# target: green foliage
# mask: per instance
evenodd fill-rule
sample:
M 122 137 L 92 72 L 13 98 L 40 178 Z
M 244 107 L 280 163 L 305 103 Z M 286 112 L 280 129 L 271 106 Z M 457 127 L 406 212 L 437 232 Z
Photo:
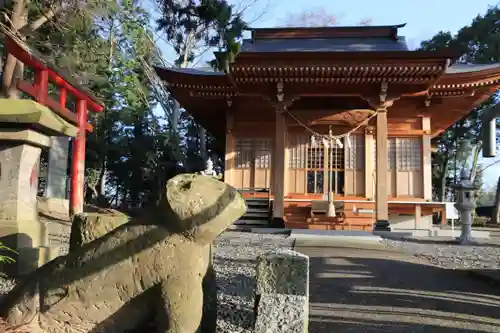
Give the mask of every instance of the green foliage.
M 86 179 L 86 202 L 96 204 L 122 204 L 137 206 L 143 203 L 161 200 L 166 180 L 180 172 L 187 171 L 197 172 L 204 169 L 204 160 L 200 152 L 201 140 L 199 127 L 187 113 L 183 114 L 179 132 L 172 131 L 169 124 L 172 101 L 160 100 L 151 77 L 151 66 L 160 63 L 160 52 L 155 44 L 156 34 L 152 25 L 151 10 L 143 7 L 145 3 L 138 0 L 91 0 L 85 1 L 63 0 L 63 10 L 27 37 L 27 43 L 41 53 L 50 58 L 67 74 L 91 90 L 106 106 L 104 111 L 98 114 L 89 114 L 89 120 L 94 126 L 94 131 L 88 135 L 87 142 L 85 170 Z M 217 0 L 155 1 L 160 5 L 161 15 L 156 28 L 164 32 L 178 54 L 175 63 L 179 66 L 188 66 L 208 49 L 213 49 L 227 53 L 232 60 L 239 50 L 239 40 L 246 25 L 240 16 L 227 1 Z M 33 21 L 40 17 L 52 2 L 43 0 L 28 2 L 28 20 Z M 205 141 L 216 165 L 221 163 L 221 158 L 216 156 L 221 146 L 208 134 Z M 74 101 L 70 99 L 67 104 L 68 109 L 74 109 Z M 165 114 L 158 113 L 160 103 L 165 110 Z M 51 91 L 51 95 L 56 98 L 57 91 Z M 4 13 L 8 16 L 10 12 L 6 9 Z
M 433 155 L 433 178 L 434 194 L 437 200 L 445 200 L 451 192 L 449 186 L 457 177 L 462 168 L 470 169 L 472 176 L 478 169 L 478 159 L 482 146 L 480 133 L 481 127 L 481 114 L 487 108 L 496 103 L 497 98 L 496 94 L 471 111 L 469 115 L 446 130 L 436 141 L 438 152 Z M 486 64 L 500 61 L 500 38 L 498 22 L 500 18 L 500 9 L 496 6 L 488 9 L 485 15 L 479 15 L 468 25 L 459 30 L 457 34 L 453 35 L 449 32 L 439 32 L 429 40 L 422 42 L 420 50 L 436 51 L 445 48 L 451 48 L 457 51 L 460 56 L 458 63 L 467 63 Z M 482 183 L 475 182 L 482 188 Z
M 7 252 L 17 254 L 17 252 L 10 248 L 4 245 L 0 242 L 0 264 L 7 264 L 14 263 L 15 261 L 15 259 L 4 253 Z M 0 276 L 4 276 L 4 274 L 0 272 Z

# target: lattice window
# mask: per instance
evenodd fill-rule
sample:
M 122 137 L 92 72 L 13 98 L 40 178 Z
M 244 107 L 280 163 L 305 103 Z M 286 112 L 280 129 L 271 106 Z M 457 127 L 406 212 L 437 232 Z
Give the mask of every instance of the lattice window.
M 346 150 L 345 163 L 346 169 L 364 169 L 364 137 L 361 135 L 353 135 L 348 138 L 350 144 L 347 145 Z M 347 144 L 347 139 L 343 141 Z
M 293 136 L 289 136 L 289 152 L 288 167 L 292 169 L 302 169 L 306 168 L 306 162 L 308 159 L 307 153 L 308 153 L 307 147 L 307 143 L 308 137 L 303 135 L 295 135 Z
M 254 141 L 255 163 L 255 167 L 258 168 L 270 168 L 271 150 L 272 140 L 270 139 L 258 139 Z
M 254 168 L 270 168 L 271 162 L 271 154 L 272 140 L 267 138 L 237 138 L 235 146 L 236 154 L 236 168 L 251 168 L 253 164 Z
M 236 161 L 235 166 L 237 168 L 250 168 L 253 152 L 253 140 L 245 138 L 237 138 L 235 143 L 236 157 L 235 156 Z
M 418 138 L 399 138 L 396 140 L 397 158 L 397 169 L 401 171 L 406 171 L 419 170 L 421 167 L 421 140 Z
M 388 140 L 388 168 L 389 170 L 393 170 L 395 166 L 396 154 L 396 140 L 395 138 L 391 138 L 389 139 Z
M 318 147 L 310 148 L 307 149 L 308 157 L 307 164 L 307 168 L 310 169 L 323 169 L 324 167 L 324 149 L 322 145 L 318 145 Z
M 392 170 L 394 167 L 396 156 L 396 139 L 394 138 L 388 138 L 388 170 Z M 373 151 L 374 155 L 373 155 L 375 163 L 376 163 L 376 158 L 377 144 L 375 140 L 373 144 L 373 148 L 374 147 Z
M 345 165 L 345 157 L 344 140 L 342 140 L 342 146 L 338 145 L 334 142 L 332 147 L 330 147 L 329 152 L 329 167 L 338 170 L 343 170 Z

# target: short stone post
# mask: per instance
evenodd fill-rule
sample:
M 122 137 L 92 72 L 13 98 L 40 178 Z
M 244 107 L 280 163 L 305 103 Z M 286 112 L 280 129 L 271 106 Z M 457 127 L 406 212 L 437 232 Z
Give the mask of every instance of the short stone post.
M 473 239 L 472 234 L 472 212 L 476 206 L 475 202 L 474 193 L 475 188 L 465 170 L 461 170 L 460 182 L 452 187 L 457 190 L 457 199 L 455 204 L 455 208 L 459 211 L 460 216 L 461 228 L 461 235 L 458 239 L 459 242 L 463 244 L 472 242 Z
M 276 252 L 268 252 L 258 257 L 256 270 L 257 278 L 257 283 L 255 297 L 255 312 L 256 316 L 255 333 L 303 333 L 308 332 L 309 298 L 309 257 L 303 254 L 290 250 L 280 250 Z

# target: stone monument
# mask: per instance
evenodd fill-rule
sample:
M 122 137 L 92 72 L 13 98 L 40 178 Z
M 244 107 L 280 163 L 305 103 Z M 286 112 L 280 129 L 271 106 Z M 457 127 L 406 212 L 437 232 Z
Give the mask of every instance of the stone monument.
M 461 228 L 461 236 L 457 239 L 460 243 L 464 244 L 472 242 L 472 212 L 476 206 L 475 202 L 474 193 L 475 188 L 472 183 L 467 174 L 466 170 L 462 170 L 460 176 L 460 182 L 452 187 L 457 190 L 457 197 L 456 202 L 454 206 L 458 210 L 460 218 Z
M 245 201 L 237 190 L 229 185 L 210 177 L 192 174 L 181 174 L 169 180 L 166 186 L 166 200 L 159 209 L 152 209 L 142 217 L 122 225 L 103 236 L 36 270 L 19 283 L 0 303 L 0 316 L 8 325 L 41 333 L 120 332 L 130 332 L 139 328 L 141 333 L 150 332 L 140 329 L 150 322 L 154 325 L 154 332 L 177 332 L 181 333 L 208 332 L 212 326 L 203 322 L 207 318 L 203 312 L 204 295 L 202 284 L 211 284 L 215 289 L 215 281 L 205 281 L 204 277 L 208 267 L 210 246 L 214 239 L 246 212 Z
M 213 168 L 213 162 L 210 157 L 206 162 L 206 169 L 202 171 L 201 170 L 201 174 L 206 176 L 210 176 L 217 179 L 222 179 L 222 174 L 218 174 Z
M 50 248 L 48 244 L 48 233 L 44 224 L 39 221 L 37 207 L 37 196 L 39 161 L 42 147 L 50 147 L 50 136 L 76 136 L 77 128 L 66 121 L 49 109 L 31 100 L 16 100 L 0 99 L 0 242 L 7 246 L 16 250 L 16 267 L 10 273 L 18 275 L 24 274 L 49 261 L 58 255 L 58 249 Z M 5 267 L 10 271 L 12 267 Z

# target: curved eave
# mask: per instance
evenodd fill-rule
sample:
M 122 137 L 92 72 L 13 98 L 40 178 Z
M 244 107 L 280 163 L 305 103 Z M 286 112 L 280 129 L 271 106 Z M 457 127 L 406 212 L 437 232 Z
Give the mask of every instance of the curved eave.
M 213 89 L 218 90 L 231 90 L 233 87 L 230 80 L 226 74 L 221 72 L 212 72 L 194 69 L 184 68 L 170 68 L 154 67 L 155 70 L 159 78 L 163 81 L 167 83 L 167 86 L 174 86 L 185 88 L 209 90 Z
M 232 66 L 244 65 L 248 62 L 257 63 L 264 65 L 270 62 L 303 61 L 307 61 L 312 64 L 318 61 L 327 61 L 331 63 L 364 63 L 368 64 L 379 63 L 396 63 L 407 64 L 416 63 L 420 64 L 429 63 L 434 63 L 439 64 L 447 60 L 455 61 L 459 55 L 456 51 L 449 49 L 440 51 L 375 51 L 367 52 L 361 51 L 339 52 L 240 52 L 237 56 Z M 216 57 L 219 57 L 225 53 L 219 52 L 215 52 Z
M 500 64 L 496 65 L 483 65 L 485 69 L 482 69 L 477 65 L 470 66 L 470 70 L 467 70 L 465 65 L 460 71 L 446 73 L 440 78 L 432 88 L 432 90 L 453 90 L 470 88 L 474 89 L 474 88 L 498 85 L 500 81 Z

